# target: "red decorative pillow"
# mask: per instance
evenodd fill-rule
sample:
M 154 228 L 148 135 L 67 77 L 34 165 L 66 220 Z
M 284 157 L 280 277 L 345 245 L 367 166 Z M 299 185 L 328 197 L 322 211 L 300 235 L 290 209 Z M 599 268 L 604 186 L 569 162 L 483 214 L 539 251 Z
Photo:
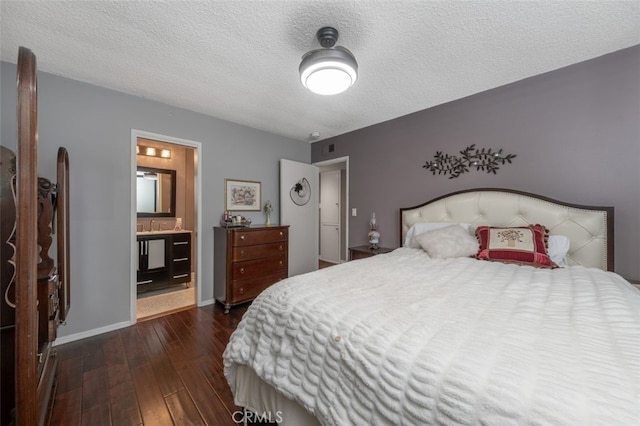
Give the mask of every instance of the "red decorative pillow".
M 555 268 L 559 267 L 549 258 L 547 251 L 548 231 L 543 225 L 531 225 L 522 227 L 503 227 L 481 226 L 476 229 L 476 236 L 481 246 L 476 259 L 528 265 L 543 268 Z

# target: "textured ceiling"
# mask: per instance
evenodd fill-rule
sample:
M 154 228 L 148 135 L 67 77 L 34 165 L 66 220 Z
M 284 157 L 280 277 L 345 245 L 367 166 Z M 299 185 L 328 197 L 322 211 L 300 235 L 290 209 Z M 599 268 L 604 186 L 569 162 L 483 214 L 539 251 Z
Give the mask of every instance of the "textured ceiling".
M 1 60 L 16 63 L 18 46 L 29 47 L 37 56 L 39 70 L 192 110 L 299 140 L 310 140 L 310 132 L 320 132 L 320 139 L 338 135 L 640 43 L 640 1 L 513 1 L 509 0 L 463 1 L 321 1 L 144 1 L 0 1 Z M 299 83 L 298 68 L 303 53 L 319 47 L 314 35 L 318 28 L 329 25 L 340 31 L 339 43 L 353 52 L 359 64 L 359 80 L 344 94 L 327 97 L 311 94 Z

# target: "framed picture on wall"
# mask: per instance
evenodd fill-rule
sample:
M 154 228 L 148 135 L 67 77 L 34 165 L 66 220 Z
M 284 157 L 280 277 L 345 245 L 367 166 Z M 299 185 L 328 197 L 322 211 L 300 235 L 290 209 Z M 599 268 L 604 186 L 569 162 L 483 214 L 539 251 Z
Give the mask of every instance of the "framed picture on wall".
M 225 179 L 225 210 L 232 211 L 261 211 L 261 182 L 229 179 Z

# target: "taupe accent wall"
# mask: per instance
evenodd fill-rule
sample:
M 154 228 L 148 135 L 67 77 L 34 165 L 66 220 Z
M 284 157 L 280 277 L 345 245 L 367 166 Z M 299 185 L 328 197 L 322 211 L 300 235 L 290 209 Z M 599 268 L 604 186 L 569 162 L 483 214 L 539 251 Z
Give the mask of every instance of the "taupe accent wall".
M 349 155 L 350 164 L 350 207 L 358 209 L 358 217 L 350 217 L 349 243 L 353 246 L 366 243 L 369 216 L 376 211 L 382 246 L 399 247 L 399 208 L 412 206 L 453 191 L 482 187 L 499 187 L 531 192 L 572 203 L 615 207 L 615 257 L 616 271 L 627 278 L 640 280 L 640 45 L 537 76 L 333 138 L 312 144 L 312 163 Z M 474 171 L 454 179 L 429 173 L 421 166 L 438 151 L 454 154 L 472 144 L 516 154 L 513 164 L 504 166 L 494 175 Z M 326 155 L 328 144 L 334 144 L 335 151 Z

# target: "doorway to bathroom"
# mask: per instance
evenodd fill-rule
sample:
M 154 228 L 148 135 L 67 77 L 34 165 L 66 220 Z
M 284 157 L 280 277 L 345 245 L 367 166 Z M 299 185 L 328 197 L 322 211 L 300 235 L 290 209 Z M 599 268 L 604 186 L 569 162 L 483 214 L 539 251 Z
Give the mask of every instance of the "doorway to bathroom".
M 199 261 L 200 245 L 199 237 L 200 219 L 199 196 L 200 192 L 199 163 L 200 143 L 141 131 L 132 130 L 132 220 L 133 236 L 132 252 L 131 323 L 158 317 L 196 306 L 201 299 L 199 281 Z

